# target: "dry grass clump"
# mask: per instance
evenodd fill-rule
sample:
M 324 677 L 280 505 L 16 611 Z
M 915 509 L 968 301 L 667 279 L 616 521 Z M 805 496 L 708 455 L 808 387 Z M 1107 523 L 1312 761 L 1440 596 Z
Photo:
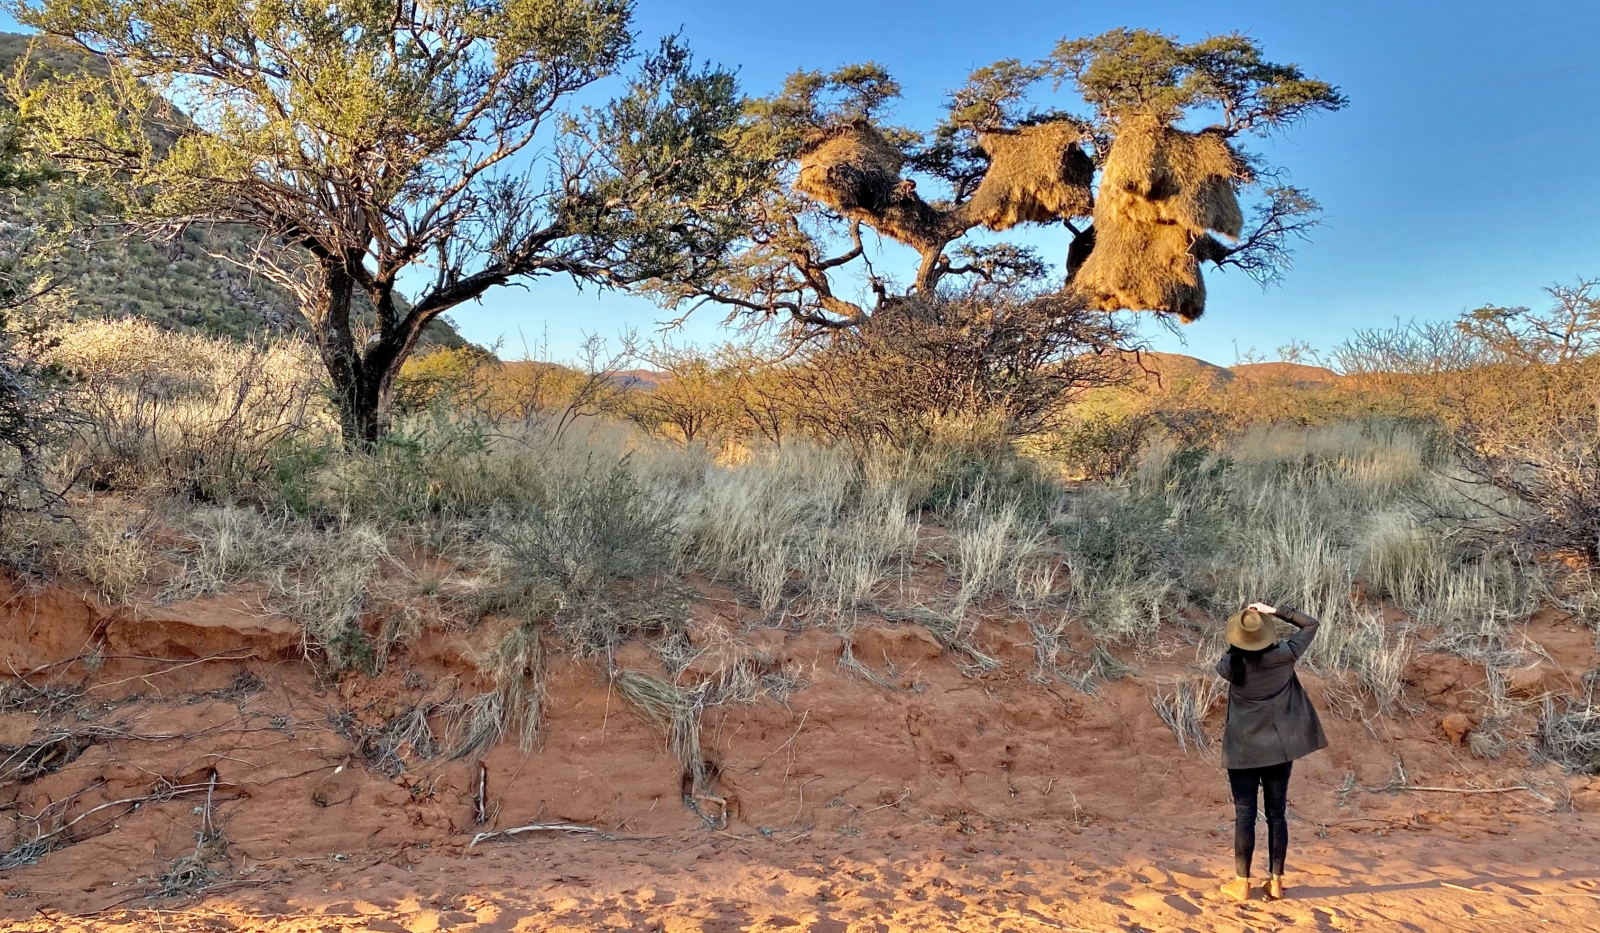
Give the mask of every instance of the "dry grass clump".
M 717 825 L 727 822 L 727 801 L 716 793 L 717 769 L 708 758 L 701 742 L 701 720 L 707 708 L 726 704 L 749 703 L 765 698 L 780 702 L 801 683 L 790 672 L 773 668 L 761 658 L 745 658 L 723 666 L 713 677 L 693 685 L 681 685 L 645 672 L 625 669 L 613 672 L 612 687 L 641 717 L 666 732 L 668 749 L 683 767 L 683 792 L 685 804 L 710 824 Z
M 179 557 L 183 569 L 162 594 L 169 599 L 197 598 L 223 592 L 232 586 L 267 579 L 293 561 L 296 548 L 295 533 L 286 515 L 267 515 L 256 508 L 234 505 L 194 509 L 187 516 L 190 527 L 186 536 L 194 547 Z
M 1508 558 L 1449 540 L 1437 516 L 1474 508 L 1471 497 L 1429 459 L 1436 454 L 1411 431 L 1386 422 L 1307 429 L 1266 429 L 1244 434 L 1216 453 L 1157 446 L 1134 470 L 1115 482 L 1084 487 L 1067 498 L 1056 524 L 1071 572 L 1074 610 L 1104 642 L 1149 637 L 1167 615 L 1193 604 L 1220 620 L 1253 599 L 1296 607 L 1322 619 L 1323 629 L 1305 661 L 1325 674 L 1346 676 L 1383 709 L 1399 701 L 1401 671 L 1414 642 L 1409 628 L 1386 623 L 1358 600 L 1355 584 L 1368 571 L 1367 594 L 1396 600 L 1421 621 L 1439 625 L 1462 651 L 1470 649 L 1468 627 L 1486 625 L 1503 632 L 1516 613 L 1530 611 L 1540 583 L 1532 570 Z
M 725 822 L 725 802 L 714 794 L 714 774 L 701 745 L 700 723 L 711 686 L 709 682 L 692 688 L 684 688 L 644 672 L 624 670 L 614 674 L 613 685 L 619 695 L 634 708 L 641 717 L 666 731 L 669 749 L 683 767 L 684 802 L 709 823 Z M 723 805 L 724 812 L 709 817 L 700 806 L 702 801 Z
M 1163 573 L 1145 573 L 1138 568 L 1133 560 L 1121 560 L 1106 568 L 1092 568 L 1081 560 L 1069 557 L 1067 562 L 1073 582 L 1070 605 L 1098 641 L 1107 644 L 1128 644 L 1142 642 L 1157 633 L 1163 621 L 1164 612 L 1172 606 L 1180 585 Z
M 1407 633 L 1392 631 L 1376 612 L 1363 608 L 1339 617 L 1333 625 L 1326 624 L 1305 660 L 1309 666 L 1330 674 L 1345 673 L 1353 675 L 1356 687 L 1372 699 L 1380 713 L 1389 713 L 1398 704 L 1404 688 L 1403 673 L 1411 654 L 1412 642 Z
M 1071 280 L 1074 288 L 1097 310 L 1134 309 L 1176 314 L 1187 323 L 1204 314 L 1205 290 L 1199 261 L 1220 258 L 1224 248 L 1209 235 L 1213 231 L 1234 240 L 1240 235 L 1243 221 L 1234 186 L 1248 175 L 1247 167 L 1219 132 L 1186 133 L 1151 119 L 1131 119 L 1122 126 L 1106 158 L 1094 212 L 1095 247 Z
M 954 565 L 960 583 L 952 614 L 959 619 L 970 606 L 994 594 L 1002 593 L 1012 602 L 1020 605 L 1039 604 L 1053 595 L 1056 581 L 1055 550 L 1049 546 L 1049 526 L 1027 514 L 1021 503 L 996 495 L 982 486 L 959 506 L 951 520 L 950 535 L 955 544 Z
M 270 472 L 272 449 L 287 437 L 330 426 L 323 397 L 321 367 L 310 344 L 283 339 L 259 346 L 163 330 L 148 322 L 129 320 L 70 323 L 57 332 L 59 343 L 50 360 L 73 373 L 72 405 L 81 413 L 73 440 L 62 453 L 61 474 L 75 474 L 101 488 L 204 498 L 224 496 Z
M 1202 751 L 1209 747 L 1209 740 L 1204 731 L 1204 720 L 1224 694 L 1223 681 L 1209 675 L 1181 679 L 1173 685 L 1171 693 L 1158 692 L 1151 697 L 1152 706 L 1177 737 L 1181 750 L 1186 752 L 1190 746 Z
M 379 567 L 391 559 L 387 537 L 371 524 L 354 524 L 320 533 L 309 533 L 296 536 L 297 558 L 295 564 L 279 572 L 271 582 L 272 594 L 286 603 L 288 615 L 304 629 L 307 648 L 321 651 L 329 670 L 335 672 L 355 668 L 371 670 L 378 664 L 373 645 L 359 624 L 364 611 L 370 608 L 371 589 L 380 579 Z
M 147 536 L 146 522 L 112 506 L 88 509 L 68 526 L 53 528 L 52 563 L 61 571 L 80 576 L 95 586 L 102 599 L 114 604 L 127 603 L 135 588 L 149 580 L 155 555 Z
M 1565 708 L 1558 710 L 1553 699 L 1547 698 L 1539 721 L 1537 738 L 1539 751 L 1544 757 L 1561 765 L 1570 774 L 1600 774 L 1600 710 L 1591 702 L 1577 703 L 1567 702 Z
M 435 735 L 429 718 L 452 703 L 458 683 L 454 677 L 447 676 L 416 703 L 401 708 L 381 728 L 369 727 L 362 739 L 359 751 L 372 768 L 393 777 L 407 769 L 407 758 L 435 759 L 443 749 Z
M 494 681 L 495 689 L 466 700 L 458 717 L 450 757 L 457 760 L 484 753 L 508 732 L 516 732 L 522 752 L 531 751 L 538 741 L 543 723 L 544 701 L 544 651 L 538 625 L 527 620 L 513 624 L 478 662 L 478 667 Z
M 1080 149 L 1081 127 L 1071 121 L 1054 121 L 1033 125 L 980 133 L 979 144 L 991 161 L 979 187 L 964 207 L 965 216 L 997 232 L 1028 222 L 1044 223 L 1067 217 L 1088 216 L 1094 207 L 1090 189 L 1094 173 L 1094 162 Z
M 773 613 L 797 596 L 806 595 L 811 611 L 825 620 L 839 621 L 865 602 L 905 559 L 918 536 L 907 490 L 887 480 L 867 477 L 861 464 L 844 452 L 797 446 L 764 452 L 734 470 L 708 464 L 684 504 L 684 568 L 699 568 L 752 592 L 763 612 Z
M 1067 630 L 1076 617 L 1070 610 L 1052 620 L 1033 616 L 1028 619 L 1029 632 L 1033 637 L 1037 669 L 1031 678 L 1044 683 L 1056 678 L 1087 694 L 1094 695 L 1100 682 L 1120 680 L 1131 672 L 1132 668 L 1118 659 L 1102 643 L 1091 646 L 1081 666 L 1073 665 L 1062 656 L 1070 657 L 1076 653 L 1068 646 Z

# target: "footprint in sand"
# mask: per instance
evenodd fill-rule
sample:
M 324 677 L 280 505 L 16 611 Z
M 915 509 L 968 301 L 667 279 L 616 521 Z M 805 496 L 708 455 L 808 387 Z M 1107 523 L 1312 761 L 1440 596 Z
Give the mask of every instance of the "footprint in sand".
M 1174 894 L 1163 895 L 1152 892 L 1131 895 L 1122 902 L 1142 916 L 1162 916 L 1174 911 L 1185 916 L 1196 916 L 1202 913 L 1202 908 L 1180 895 Z M 1113 898 L 1106 901 L 1112 902 Z

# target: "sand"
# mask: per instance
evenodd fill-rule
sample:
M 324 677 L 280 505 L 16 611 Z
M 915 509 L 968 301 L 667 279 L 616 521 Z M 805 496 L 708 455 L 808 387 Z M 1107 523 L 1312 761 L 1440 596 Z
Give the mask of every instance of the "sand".
M 38 690 L 6 693 L 0 741 L 10 759 L 0 789 L 10 846 L 77 818 L 27 863 L 0 874 L 0 929 L 33 930 L 1102 930 L 1106 931 L 1600 929 L 1600 779 L 1568 774 L 1515 750 L 1499 762 L 1475 759 L 1442 728 L 1447 718 L 1481 716 L 1482 670 L 1449 656 L 1415 658 L 1399 715 L 1382 718 L 1308 672 L 1304 682 L 1323 712 L 1333 747 L 1298 763 L 1292 787 L 1289 898 L 1235 905 L 1213 893 L 1231 869 L 1231 807 L 1213 749 L 1182 751 L 1149 702 L 1196 661 L 1194 647 L 1174 640 L 1127 655 L 1139 673 L 1088 694 L 1036 680 L 1027 628 L 998 613 L 980 621 L 980 642 L 1005 665 L 977 678 L 962 671 L 922 627 L 868 623 L 855 634 L 854 655 L 872 677 L 840 668 L 841 640 L 823 629 L 743 631 L 739 614 L 696 620 L 702 656 L 685 676 L 707 675 L 730 658 L 753 658 L 804 683 L 786 698 L 710 709 L 700 727 L 719 799 L 700 801 L 706 821 L 683 804 L 682 769 L 659 730 L 624 705 L 595 661 L 554 664 L 542 744 L 526 755 L 511 740 L 467 761 L 381 751 L 381 737 L 404 709 L 456 702 L 486 686 L 471 663 L 495 632 L 429 628 L 378 675 L 320 679 L 282 622 L 254 609 L 248 595 L 163 607 L 111 610 L 67 585 L 0 584 L 0 655 Z M 1549 656 L 1518 681 L 1522 715 L 1533 716 L 1545 695 L 1573 695 L 1596 663 L 1593 633 L 1545 612 L 1522 629 Z M 532 823 L 576 823 L 592 831 L 473 838 Z M 203 876 L 180 873 L 209 825 Z M 648 670 L 655 660 L 641 646 L 628 646 L 617 662 Z M 476 822 L 478 776 L 486 778 L 487 821 Z M 28 770 L 16 764 L 43 748 L 53 757 Z M 428 724 L 444 740 L 448 718 L 436 710 Z

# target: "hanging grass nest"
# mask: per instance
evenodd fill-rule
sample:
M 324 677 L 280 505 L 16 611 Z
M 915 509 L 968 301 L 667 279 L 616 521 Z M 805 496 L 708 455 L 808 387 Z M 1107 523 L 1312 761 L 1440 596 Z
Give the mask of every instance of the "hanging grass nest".
M 1026 222 L 1043 223 L 1074 216 L 1086 216 L 1093 211 L 1091 188 L 1095 165 L 1078 144 L 1083 131 L 1073 122 L 1061 120 L 982 133 L 978 143 L 990 157 L 990 165 L 979 187 L 965 207 L 966 216 L 992 230 L 1001 231 Z
M 884 209 L 896 198 L 904 159 L 903 154 L 866 120 L 858 119 L 816 133 L 803 145 L 799 160 L 799 176 L 795 186 L 799 192 L 847 214 L 854 211 L 878 212 Z
M 1172 224 L 1097 223 L 1092 250 L 1070 283 L 1092 309 L 1106 311 L 1136 309 L 1175 314 L 1186 324 L 1198 319 L 1204 312 L 1206 292 L 1199 264 L 1202 259 L 1220 259 L 1225 253 L 1221 243 L 1207 235 L 1192 240 L 1190 233 Z
M 868 224 L 881 234 L 920 250 L 940 247 L 962 229 L 954 213 L 929 204 L 916 193 L 914 180 L 900 178 L 904 155 L 868 122 L 860 118 L 814 134 L 801 149 L 796 190 L 850 217 Z
M 1072 285 L 1092 307 L 1101 310 L 1137 309 L 1176 314 L 1187 324 L 1204 312 L 1205 290 L 1199 262 L 1224 258 L 1226 249 L 1211 233 L 1237 239 L 1242 230 L 1243 219 L 1234 186 L 1249 177 L 1247 166 L 1219 132 L 1186 133 L 1147 119 L 1126 122 L 1106 158 L 1094 214 L 1095 246 L 1073 276 Z

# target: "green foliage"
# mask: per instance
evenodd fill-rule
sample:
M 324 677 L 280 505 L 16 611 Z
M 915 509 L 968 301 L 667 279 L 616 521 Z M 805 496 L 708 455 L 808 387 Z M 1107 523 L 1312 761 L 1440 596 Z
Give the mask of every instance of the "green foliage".
M 38 506 L 45 494 L 39 462 L 45 447 L 62 434 L 70 417 L 62 396 L 63 373 L 46 358 L 55 341 L 46 325 L 59 314 L 62 296 L 47 270 L 49 259 L 61 250 L 61 239 L 26 223 L 0 223 L 0 515 L 15 505 Z M 52 166 L 21 146 L 21 127 L 14 113 L 0 109 L 0 214 L 20 219 L 24 212 L 19 208 L 51 188 L 57 176 Z
M 1225 138 L 1282 129 L 1310 114 L 1341 109 L 1346 100 L 1335 86 L 1265 58 L 1258 42 L 1238 33 L 1185 45 L 1156 31 L 1121 29 L 1086 39 L 1064 40 L 1042 60 L 1004 59 L 975 69 L 950 95 L 945 117 L 927 131 L 893 125 L 888 110 L 902 90 L 882 66 L 870 62 L 824 71 L 795 71 L 774 94 L 748 101 L 740 143 L 749 156 L 770 162 L 773 182 L 737 254 L 696 281 L 665 281 L 654 288 L 659 300 L 673 307 L 717 303 L 754 328 L 776 325 L 790 344 L 831 343 L 841 334 L 856 334 L 910 297 L 970 297 L 1000 288 L 1028 296 L 1046 289 L 1050 269 L 1035 253 L 1014 245 L 963 243 L 975 227 L 1064 221 L 1072 228 L 1077 259 L 1063 264 L 1069 275 L 1096 241 L 1075 223 L 1093 212 L 1087 148 L 1096 165 L 1103 164 L 1126 116 L 1153 116 L 1168 125 L 1220 115 L 1217 131 Z M 1235 267 L 1268 285 L 1288 270 L 1292 246 L 1314 226 L 1319 206 L 1307 193 L 1282 183 L 1276 170 L 1233 148 L 1240 164 L 1230 185 L 1257 188 L 1254 222 L 1232 245 L 1218 247 L 1206 259 Z M 919 254 L 914 276 L 895 277 L 874 266 L 863 227 L 910 247 Z M 1050 78 L 1077 91 L 1090 112 L 1034 104 L 1033 93 Z M 987 178 L 995 183 L 978 198 Z
M 844 65 L 832 72 L 797 71 L 788 75 L 778 93 L 749 100 L 745 105 L 747 123 L 742 145 L 764 159 L 793 158 L 801 145 L 818 129 L 861 119 L 877 122 L 887 107 L 901 95 L 901 88 L 884 67 L 872 62 Z
M 1266 62 L 1259 43 L 1243 33 L 1229 33 L 1186 45 L 1167 35 L 1149 30 L 1120 28 L 1090 38 L 1061 41 L 1046 61 L 1047 73 L 1060 82 L 1070 82 L 1094 109 L 1096 120 L 1103 125 L 1135 114 L 1152 116 L 1174 123 L 1190 111 L 1214 108 L 1221 110 L 1221 126 L 1230 134 L 1247 131 L 1263 133 L 1283 127 L 1316 112 L 1340 110 L 1348 101 L 1335 86 L 1304 74 L 1297 65 Z
M 770 183 L 768 161 L 743 154 L 737 130 L 744 103 L 733 73 L 706 64 L 697 68 L 689 50 L 671 37 L 645 59 L 625 91 L 603 109 L 569 120 L 564 131 L 587 142 L 592 151 L 606 153 L 604 163 L 591 169 L 584 187 L 561 203 L 562 220 L 594 249 L 593 260 L 608 279 L 632 282 L 650 280 L 698 281 L 720 260 L 727 246 L 748 234 L 747 218 L 742 211 L 726 209 L 760 196 Z

